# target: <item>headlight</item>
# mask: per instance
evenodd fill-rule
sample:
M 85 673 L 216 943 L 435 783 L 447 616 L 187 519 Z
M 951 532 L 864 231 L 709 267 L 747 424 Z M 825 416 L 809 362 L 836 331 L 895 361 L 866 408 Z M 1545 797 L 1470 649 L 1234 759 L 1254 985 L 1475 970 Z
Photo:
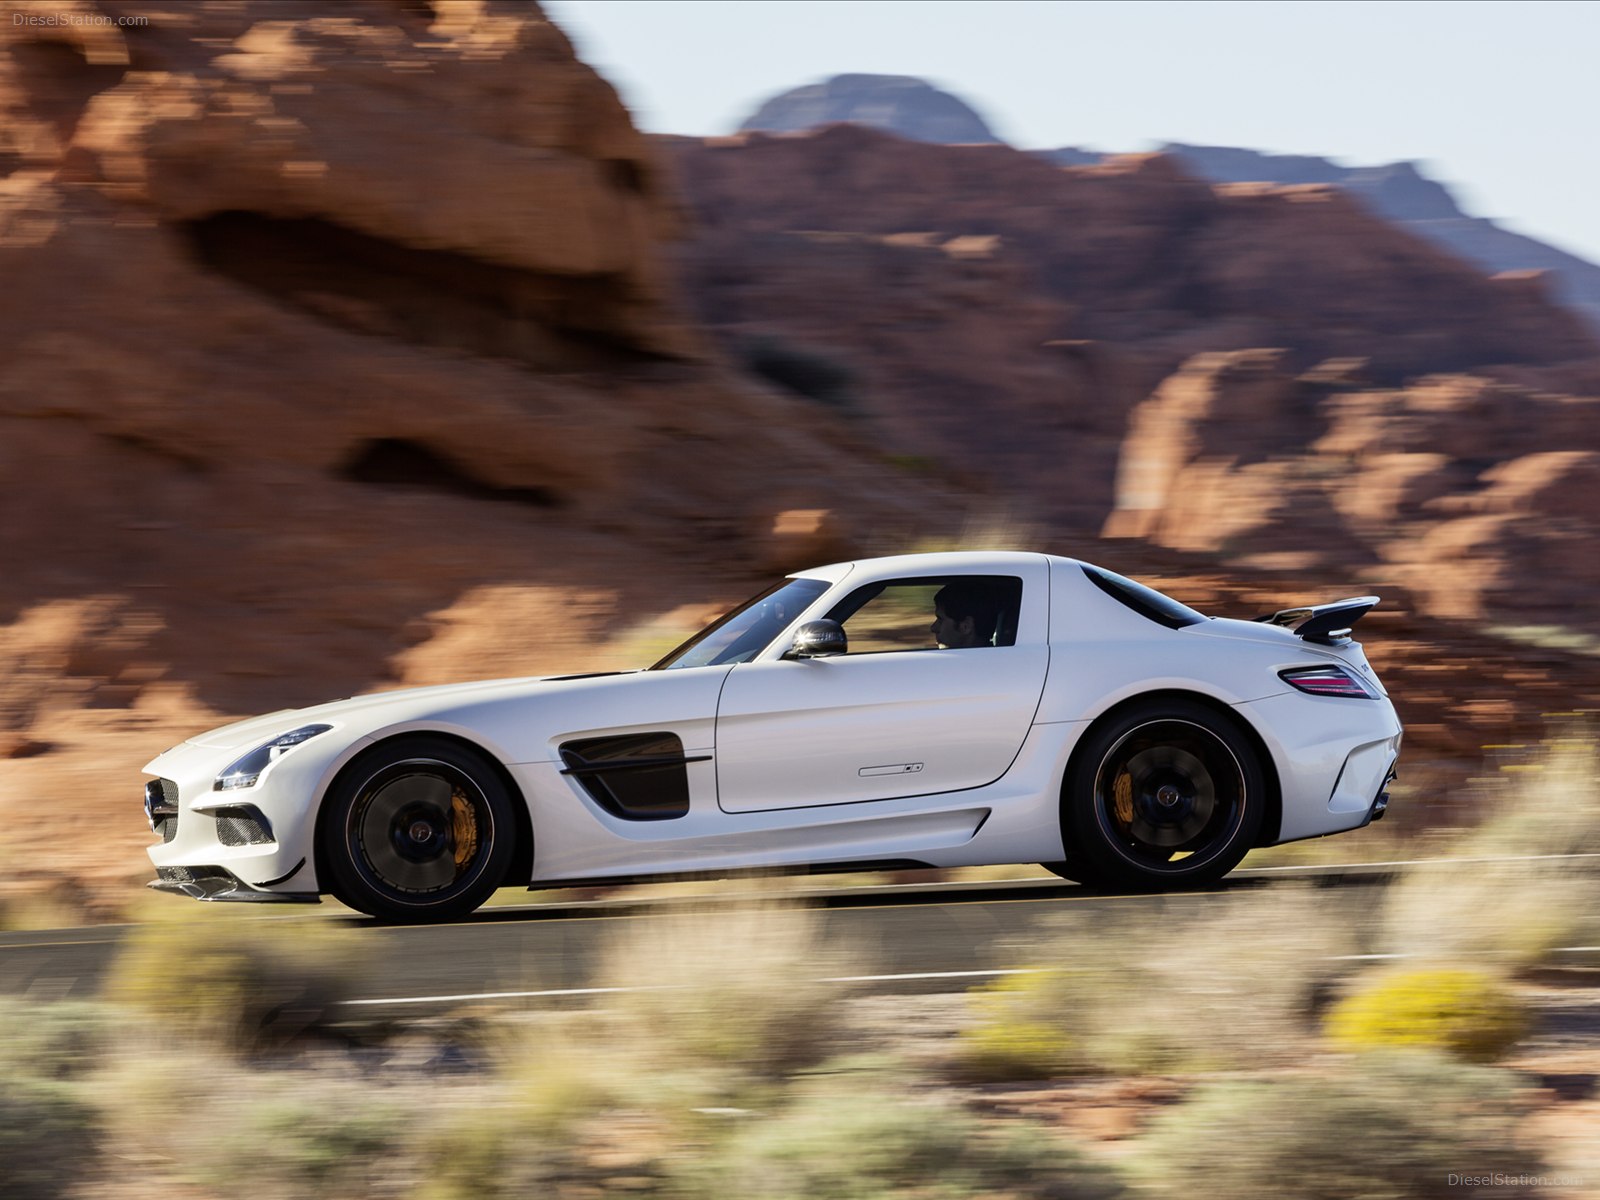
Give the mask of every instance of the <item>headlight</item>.
M 266 767 L 294 747 L 332 728 L 326 724 L 311 724 L 288 732 L 256 748 L 229 765 L 214 781 L 214 789 L 219 791 L 253 787 Z

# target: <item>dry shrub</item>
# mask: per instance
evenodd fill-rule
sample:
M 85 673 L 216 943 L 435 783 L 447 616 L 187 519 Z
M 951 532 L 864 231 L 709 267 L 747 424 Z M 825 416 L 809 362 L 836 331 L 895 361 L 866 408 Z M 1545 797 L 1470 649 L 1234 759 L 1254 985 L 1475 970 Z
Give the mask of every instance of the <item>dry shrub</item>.
M 1414 1047 L 1445 1051 L 1475 1061 L 1491 1061 L 1504 1055 L 1521 1037 L 1529 1025 L 1529 1013 L 1500 976 L 1485 970 L 1460 967 L 1410 967 L 1382 972 L 1343 998 L 1328 1014 L 1326 1028 L 1334 1041 L 1355 1049 Z
M 1403 956 L 1474 961 L 1488 959 L 1513 972 L 1558 960 L 1556 948 L 1589 940 L 1600 904 L 1600 881 L 1573 864 L 1545 861 L 1414 867 L 1387 889 L 1378 944 L 1387 952 Z
M 221 1055 L 173 1044 L 158 1053 L 129 1053 L 119 1057 L 100 1079 L 96 1091 L 110 1125 L 128 1151 L 155 1158 L 147 1170 L 152 1182 L 197 1185 L 216 1195 L 247 1195 L 263 1200 L 337 1200 L 357 1196 L 398 1200 L 409 1193 L 421 1169 L 416 1149 L 418 1120 L 439 1121 L 444 1103 L 438 1086 L 425 1079 L 410 1079 L 407 1086 L 388 1086 L 351 1075 L 346 1064 L 288 1070 L 251 1067 Z M 173 1097 L 199 1097 L 198 1102 L 174 1105 Z M 426 1110 L 418 1110 L 418 1095 L 428 1095 Z
M 69 1195 L 93 1166 L 102 1140 L 97 1115 L 86 1099 L 82 1079 L 99 1062 L 110 1037 L 110 1023 L 92 1006 L 78 1003 L 36 1004 L 0 997 L 0 1167 L 0 1194 L 20 1200 L 50 1200 Z
M 846 947 L 824 940 L 820 912 L 791 903 L 767 902 L 740 909 L 676 914 L 630 921 L 606 945 L 596 977 L 598 985 L 623 989 L 606 999 L 608 1041 L 643 1062 L 665 1067 L 703 1067 L 772 1076 L 831 1055 L 841 1028 L 843 985 L 825 980 L 851 974 L 854 957 Z
M 1549 855 L 1593 853 L 1600 842 L 1600 749 L 1589 729 L 1574 726 L 1547 739 L 1527 761 L 1503 761 L 1495 775 L 1480 782 L 1477 789 L 1486 818 L 1454 848 L 1458 855 Z
M 638 1190 L 644 1181 L 662 1182 L 671 1159 L 699 1154 L 727 1130 L 726 1112 L 781 1103 L 792 1071 L 820 1061 L 837 1048 L 844 985 L 822 981 L 849 972 L 850 956 L 824 940 L 817 911 L 771 899 L 740 910 L 721 908 L 618 921 L 599 956 L 594 985 L 619 990 L 598 996 L 589 1010 L 523 1019 L 500 1046 L 494 1080 L 475 1107 L 435 1126 L 427 1144 L 428 1178 L 419 1200 L 446 1200 L 536 1194 L 569 1187 Z
M 1462 1191 L 1449 1183 L 1450 1175 L 1537 1174 L 1541 1163 L 1514 1135 L 1520 1112 L 1515 1075 L 1493 1068 L 1470 1066 L 1420 1052 L 1358 1056 L 1331 1078 L 1291 1077 L 1272 1082 L 1225 1083 L 1201 1087 L 1183 1103 L 1157 1117 L 1136 1146 L 1141 1169 L 1161 1195 L 1227 1196 L 1232 1200 L 1345 1200 L 1349 1197 L 1445 1199 Z M 1495 1194 L 1526 1194 L 1509 1184 Z
M 971 1033 L 959 1039 L 956 1066 L 969 1071 L 981 1046 L 1007 1047 L 1019 1079 L 1072 1069 L 1142 1072 L 1227 1068 L 1290 1058 L 1310 1048 L 1318 1033 L 1313 1015 L 1336 981 L 1355 966 L 1345 957 L 1357 949 L 1357 900 L 1307 887 L 1276 887 L 1203 899 L 1150 900 L 1110 918 L 1065 921 L 1026 951 L 1033 961 L 1060 964 L 1016 984 L 975 994 L 977 1021 Z M 1032 1062 L 1021 1061 L 1030 1043 L 1040 1054 Z M 987 1077 L 996 1079 L 1001 1058 L 993 1058 Z
M 1111 1168 L 1085 1160 L 1067 1140 L 1031 1123 L 1013 1121 L 1004 1127 L 989 1127 L 949 1100 L 914 1093 L 835 1084 L 801 1090 L 787 1106 L 769 1114 L 752 1114 L 738 1120 L 731 1133 L 700 1156 L 674 1160 L 669 1194 L 688 1200 L 718 1200 L 735 1195 L 743 1200 L 914 1200 L 967 1197 L 1107 1198 L 1117 1196 L 1124 1190 Z
M 182 915 L 135 928 L 126 938 L 102 989 L 107 999 L 160 1019 L 164 1028 L 254 1048 L 290 1037 L 324 1022 L 353 991 L 370 948 L 359 933 L 317 918 L 216 920 Z
M 1383 950 L 1401 955 L 1469 959 L 1491 958 L 1512 971 L 1550 961 L 1556 947 L 1590 941 L 1600 930 L 1600 883 L 1591 859 L 1554 860 L 1535 856 L 1588 854 L 1600 845 L 1600 757 L 1592 740 L 1570 735 L 1548 741 L 1530 761 L 1503 763 L 1495 776 L 1479 781 L 1472 790 L 1487 819 L 1451 844 L 1446 854 L 1457 862 L 1412 867 L 1386 891 L 1379 945 Z
M 70 1195 L 97 1159 L 100 1135 L 96 1114 L 72 1085 L 27 1077 L 8 1077 L 0 1094 L 0 1192 L 12 1200 L 52 1200 Z
M 108 1013 L 95 1004 L 79 1002 L 41 1004 L 0 996 L 0 1080 L 33 1079 L 43 1081 L 75 1081 L 100 1064 L 109 1048 L 115 1043 L 116 1028 Z
M 418 1133 L 425 1146 L 421 1180 L 409 1200 L 499 1200 L 544 1195 L 602 1196 L 617 1193 L 655 1192 L 654 1183 L 664 1175 L 662 1160 L 682 1136 L 681 1128 L 631 1110 L 612 1108 L 541 1129 L 537 1121 L 526 1123 L 529 1111 L 502 1094 L 482 1093 L 468 1107 L 458 1107 Z
M 1072 1018 L 1062 1010 L 1062 995 L 1070 989 L 1070 981 L 1062 979 L 1060 971 L 1038 970 L 1006 976 L 974 989 L 969 995 L 976 1022 L 960 1031 L 954 1049 L 952 1063 L 958 1076 L 978 1083 L 1051 1078 L 1078 1067 L 1082 1055 L 1073 1036 L 1066 1028 Z

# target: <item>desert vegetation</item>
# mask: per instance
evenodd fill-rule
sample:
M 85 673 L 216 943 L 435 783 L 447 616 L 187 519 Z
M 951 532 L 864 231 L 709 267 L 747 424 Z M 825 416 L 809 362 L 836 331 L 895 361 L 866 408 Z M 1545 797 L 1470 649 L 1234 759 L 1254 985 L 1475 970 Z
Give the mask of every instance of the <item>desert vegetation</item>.
M 1451 1177 L 1498 1173 L 1510 1193 L 1577 1197 L 1600 1149 L 1592 1116 L 1600 1017 L 1582 972 L 1562 971 L 1561 948 L 1594 934 L 1594 880 L 1577 859 L 1531 859 L 1490 870 L 1479 859 L 1496 846 L 1550 854 L 1588 843 L 1600 813 L 1593 744 L 1568 735 L 1477 783 L 1489 818 L 1447 848 L 1456 864 L 1412 866 L 1362 888 L 1285 884 L 1235 889 L 1196 903 L 1144 901 L 1114 920 L 1053 918 L 1001 952 L 1018 967 L 964 993 L 876 998 L 848 980 L 866 965 L 868 948 L 842 943 L 784 881 L 756 888 L 751 902 L 697 910 L 691 902 L 642 922 L 603 922 L 588 995 L 578 1000 L 466 1006 L 427 1020 L 374 1021 L 348 1005 L 371 934 L 321 917 L 238 921 L 191 909 L 131 934 L 94 1004 L 6 1002 L 0 1044 L 0 1146 L 9 1197 L 253 1194 L 273 1200 L 359 1195 L 414 1200 L 509 1196 L 998 1197 L 1452 1195 Z M 1585 1133 L 1552 1136 L 1564 1117 Z

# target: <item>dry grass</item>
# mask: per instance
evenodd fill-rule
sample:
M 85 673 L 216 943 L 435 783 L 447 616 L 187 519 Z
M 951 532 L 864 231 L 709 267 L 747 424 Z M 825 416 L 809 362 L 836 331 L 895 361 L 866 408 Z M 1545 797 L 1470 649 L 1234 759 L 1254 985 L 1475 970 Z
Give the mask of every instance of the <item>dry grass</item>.
M 950 1097 L 924 1091 L 891 1091 L 867 1082 L 830 1080 L 793 1089 L 789 1102 L 774 1112 L 748 1115 L 702 1156 L 677 1164 L 674 1193 L 686 1200 L 717 1200 L 734 1195 L 749 1200 L 832 1200 L 969 1197 L 1107 1200 L 1124 1192 L 1116 1172 L 1086 1159 L 1068 1140 L 1038 1125 L 1015 1121 L 1003 1128 L 985 1125 Z
M 966 1074 L 980 1068 L 993 1078 L 995 1065 L 982 1060 L 1002 1050 L 1012 1057 L 1018 1077 L 1048 1075 L 1067 1070 L 1141 1073 L 1221 1069 L 1291 1060 L 1308 1052 L 1317 1038 L 1316 1012 L 1340 977 L 1354 968 L 1347 956 L 1359 950 L 1354 900 L 1308 887 L 1277 887 L 1268 892 L 1242 892 L 1203 900 L 1153 900 L 1122 916 L 1059 920 L 1025 950 L 1028 960 L 1047 967 L 1034 976 L 977 993 L 976 1025 L 957 1049 L 956 1068 Z M 1036 1046 L 1045 1060 L 1026 1065 L 1015 1058 Z
M 854 957 L 847 948 L 823 938 L 819 912 L 778 899 L 708 914 L 689 911 L 626 924 L 606 945 L 595 979 L 600 987 L 628 987 L 607 1000 L 613 1040 L 665 1065 L 685 1061 L 722 1065 L 756 1073 L 777 1073 L 824 1056 L 840 1019 L 843 985 L 823 980 L 853 973 Z
M 1207 1085 L 1158 1119 L 1137 1145 L 1139 1173 L 1159 1196 L 1215 1195 L 1238 1200 L 1277 1200 L 1286 1195 L 1309 1200 L 1345 1200 L 1349 1197 L 1448 1197 L 1459 1192 L 1448 1183 L 1449 1175 L 1539 1174 L 1543 1163 L 1517 1137 L 1519 1079 L 1508 1071 L 1468 1066 L 1416 1053 L 1356 1057 L 1331 1075 L 1288 1077 L 1273 1081 Z M 1525 1191 L 1507 1185 L 1495 1194 L 1526 1195 Z
M 163 1027 L 223 1045 L 261 1046 L 292 1037 L 325 1021 L 351 993 L 374 946 L 356 931 L 317 917 L 239 920 L 187 906 L 172 909 L 160 922 L 135 927 L 126 937 L 102 988 L 111 1003 L 160 1021 Z
M 247 1065 L 217 1050 L 156 1038 L 152 1048 L 129 1036 L 123 1050 L 96 1080 L 92 1092 L 102 1112 L 115 1156 L 165 1191 L 174 1185 L 198 1187 L 204 1195 L 248 1195 L 265 1200 L 332 1200 L 352 1196 L 399 1200 L 408 1195 L 424 1170 L 415 1130 L 419 1095 L 426 1094 L 429 1121 L 438 1121 L 447 1106 L 439 1088 L 418 1078 L 410 1089 L 378 1084 L 339 1068 L 268 1069 Z M 174 1097 L 197 1097 L 203 1101 L 174 1106 Z
M 1600 859 L 1543 856 L 1588 855 L 1600 848 L 1600 752 L 1587 735 L 1552 738 L 1530 756 L 1505 761 L 1473 786 L 1472 796 L 1486 817 L 1478 826 L 1453 838 L 1444 849 L 1445 863 L 1411 867 L 1387 890 L 1377 948 L 1392 954 L 1463 960 L 1485 959 L 1513 971 L 1547 962 L 1556 947 L 1591 941 L 1600 933 Z

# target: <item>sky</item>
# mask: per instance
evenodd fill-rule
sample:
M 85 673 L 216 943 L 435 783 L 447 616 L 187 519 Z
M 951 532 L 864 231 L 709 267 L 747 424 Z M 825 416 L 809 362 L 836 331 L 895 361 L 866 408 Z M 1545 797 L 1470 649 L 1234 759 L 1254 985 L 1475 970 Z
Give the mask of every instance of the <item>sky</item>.
M 1600 0 L 1387 2 L 1300 0 L 1106 0 L 546 0 L 545 9 L 573 40 L 580 55 L 616 86 L 640 127 L 652 133 L 727 134 L 770 95 L 836 74 L 856 72 L 918 75 L 971 103 L 1000 137 L 1020 147 L 1138 151 L 1170 141 L 1332 157 L 1350 166 L 1417 159 L 1427 174 L 1450 186 L 1462 208 L 1600 263 L 1600 63 Z

